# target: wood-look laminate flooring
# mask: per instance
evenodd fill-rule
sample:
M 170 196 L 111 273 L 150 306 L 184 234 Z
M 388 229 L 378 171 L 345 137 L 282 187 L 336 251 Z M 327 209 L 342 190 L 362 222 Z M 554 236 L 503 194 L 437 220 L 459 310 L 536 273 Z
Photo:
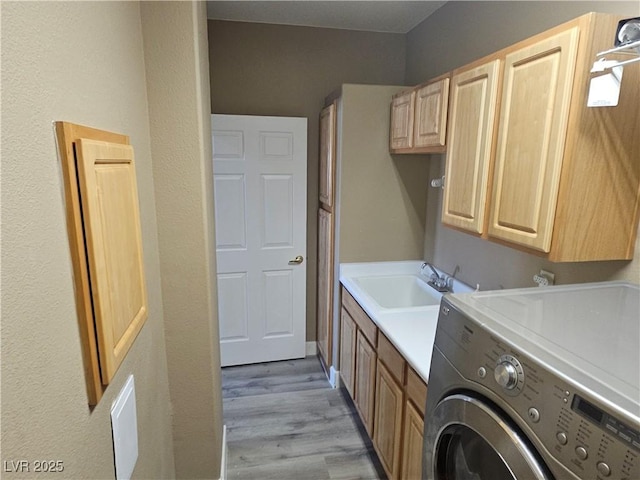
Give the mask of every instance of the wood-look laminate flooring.
M 317 358 L 313 356 L 298 360 L 222 368 L 224 422 L 227 427 L 227 475 L 229 479 L 266 480 L 346 480 L 354 479 L 371 480 L 386 479 L 383 470 L 351 402 L 341 390 L 331 388 Z

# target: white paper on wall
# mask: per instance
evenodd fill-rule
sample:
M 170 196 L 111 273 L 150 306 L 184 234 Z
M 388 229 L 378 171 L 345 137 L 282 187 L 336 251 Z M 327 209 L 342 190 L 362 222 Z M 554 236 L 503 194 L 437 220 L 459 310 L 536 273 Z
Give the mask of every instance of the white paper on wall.
M 623 66 L 614 66 L 605 72 L 607 73 L 591 78 L 587 104 L 588 107 L 606 107 L 617 106 L 619 98 L 623 72 Z M 595 70 L 596 65 L 593 66 Z

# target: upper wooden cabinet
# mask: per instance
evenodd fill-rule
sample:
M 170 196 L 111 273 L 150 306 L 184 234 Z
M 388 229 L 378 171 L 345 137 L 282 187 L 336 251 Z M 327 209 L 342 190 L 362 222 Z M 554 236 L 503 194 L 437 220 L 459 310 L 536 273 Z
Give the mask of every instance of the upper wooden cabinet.
M 500 65 L 500 60 L 496 60 L 459 69 L 453 72 L 451 87 L 451 100 L 449 118 L 449 142 L 445 174 L 445 184 L 442 217 L 444 223 L 480 234 L 484 233 L 491 158 L 491 149 L 497 105 Z
M 319 165 L 320 169 L 319 176 L 319 200 L 322 206 L 327 210 L 332 211 L 334 200 L 335 167 L 336 165 L 336 103 L 334 102 L 322 110 L 320 116 L 320 134 L 319 138 L 320 148 L 320 152 Z
M 433 147 L 444 147 L 446 139 L 446 131 L 447 113 L 449 94 L 449 78 L 442 79 L 429 83 L 417 89 L 415 96 L 415 120 L 413 136 L 414 140 L 413 145 L 414 149 L 418 150 Z
M 390 143 L 390 152 L 395 153 L 436 153 L 445 151 L 448 100 L 449 96 L 449 79 L 448 75 L 418 86 L 411 90 L 399 93 L 392 97 L 391 108 Z
M 625 65 L 618 107 L 587 107 L 591 68 L 597 52 L 611 48 L 619 18 L 611 15 L 588 14 L 514 45 L 454 73 L 446 172 L 446 190 L 443 205 L 443 223 L 535 253 L 557 262 L 632 259 L 640 210 L 640 137 L 637 133 L 640 122 L 640 88 L 640 64 Z M 477 84 L 475 94 L 464 95 L 459 82 L 466 71 L 472 77 L 474 69 L 490 68 L 495 61 L 504 63 L 498 81 L 498 100 L 489 105 L 483 89 Z M 493 143 L 487 162 L 487 146 L 476 135 L 481 129 L 494 132 L 486 135 Z M 492 119 L 497 104 L 499 111 Z
M 489 235 L 549 253 L 567 129 L 579 34 L 577 26 L 526 46 L 506 55 L 497 148 Z
M 391 108 L 390 131 L 390 151 L 394 153 L 408 150 L 412 148 L 413 144 L 414 116 L 415 91 L 414 90 L 397 94 L 392 97 Z

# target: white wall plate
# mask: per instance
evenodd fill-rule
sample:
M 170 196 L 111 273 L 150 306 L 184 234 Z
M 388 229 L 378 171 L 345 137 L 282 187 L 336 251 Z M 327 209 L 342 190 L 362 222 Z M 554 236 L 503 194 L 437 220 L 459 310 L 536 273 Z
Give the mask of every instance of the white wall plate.
M 116 476 L 116 480 L 130 480 L 138 457 L 138 444 L 137 421 L 134 376 L 130 375 L 114 403 L 111 410 L 111 417 L 114 449 Z

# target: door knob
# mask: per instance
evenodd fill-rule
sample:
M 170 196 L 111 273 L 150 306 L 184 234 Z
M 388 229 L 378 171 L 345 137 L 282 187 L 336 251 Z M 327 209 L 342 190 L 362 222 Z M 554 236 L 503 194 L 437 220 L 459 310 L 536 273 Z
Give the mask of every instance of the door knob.
M 304 260 L 303 256 L 299 255 L 293 259 L 288 262 L 290 265 L 293 264 L 301 264 Z

